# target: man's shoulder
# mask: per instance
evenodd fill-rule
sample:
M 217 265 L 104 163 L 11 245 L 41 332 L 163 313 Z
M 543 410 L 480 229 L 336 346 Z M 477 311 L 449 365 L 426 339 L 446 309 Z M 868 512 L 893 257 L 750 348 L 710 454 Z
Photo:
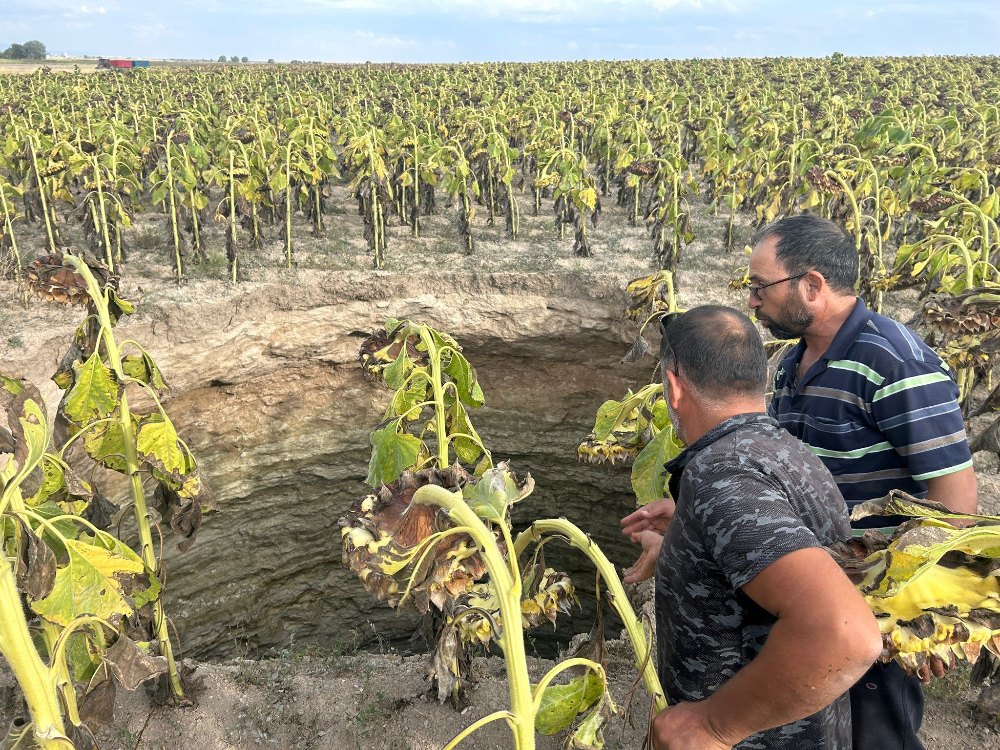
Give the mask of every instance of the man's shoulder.
M 798 469 L 806 462 L 814 461 L 815 457 L 802 442 L 796 439 L 776 422 L 771 420 L 765 423 L 755 423 L 752 428 L 734 430 L 700 451 L 691 464 L 693 479 L 702 480 L 709 477 L 757 475 L 768 477 Z
M 914 362 L 940 367 L 942 362 L 939 356 L 909 327 L 884 315 L 872 312 L 870 318 L 847 350 L 845 357 L 846 363 L 860 365 L 880 377 L 887 377 L 895 370 L 905 363 Z

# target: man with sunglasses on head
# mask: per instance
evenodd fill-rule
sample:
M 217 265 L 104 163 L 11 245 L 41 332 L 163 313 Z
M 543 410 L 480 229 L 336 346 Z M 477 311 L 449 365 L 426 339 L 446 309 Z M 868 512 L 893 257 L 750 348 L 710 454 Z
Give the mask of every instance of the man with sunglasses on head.
M 944 362 L 910 328 L 868 309 L 854 292 L 859 270 L 859 257 L 851 238 L 833 222 L 815 216 L 801 215 L 777 221 L 758 232 L 749 264 L 750 289 L 749 304 L 759 322 L 778 339 L 800 339 L 776 370 L 768 413 L 819 457 L 834 476 L 849 508 L 897 489 L 938 502 L 959 513 L 976 513 L 977 486 L 954 379 Z M 910 678 L 896 663 L 876 664 L 851 690 L 854 750 L 922 750 L 917 734 L 923 714 L 923 695 L 918 678 Z M 871 517 L 855 524 L 855 528 L 883 527 L 906 520 Z M 924 669 L 943 672 L 939 663 Z
M 638 511 L 623 522 L 634 541 L 642 543 L 643 554 L 624 580 L 637 582 L 655 574 L 657 668 L 670 707 L 656 716 L 653 727 L 654 750 L 851 750 L 850 706 L 846 691 L 882 650 L 878 624 L 864 600 L 823 547 L 850 538 L 846 507 L 832 477 L 820 460 L 765 413 L 764 391 L 768 376 L 767 360 L 760 337 L 750 319 L 729 307 L 703 306 L 663 321 L 660 358 L 665 397 L 671 420 L 686 449 L 666 466 L 670 476 L 671 512 L 644 524 Z

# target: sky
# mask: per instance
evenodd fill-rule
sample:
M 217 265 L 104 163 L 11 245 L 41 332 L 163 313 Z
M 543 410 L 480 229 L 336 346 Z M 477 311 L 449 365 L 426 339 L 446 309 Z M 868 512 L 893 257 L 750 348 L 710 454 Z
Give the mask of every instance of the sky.
M 505 0 L 99 0 L 0 0 L 0 47 L 36 38 L 46 44 L 50 54 L 90 55 L 126 57 L 217 59 L 220 54 L 246 56 L 253 60 L 317 60 L 331 62 L 454 62 L 794 56 L 826 56 L 838 51 L 848 55 L 881 55 L 996 54 L 1000 49 L 1000 0 L 915 0 L 911 2 L 880 2 L 876 0 Z

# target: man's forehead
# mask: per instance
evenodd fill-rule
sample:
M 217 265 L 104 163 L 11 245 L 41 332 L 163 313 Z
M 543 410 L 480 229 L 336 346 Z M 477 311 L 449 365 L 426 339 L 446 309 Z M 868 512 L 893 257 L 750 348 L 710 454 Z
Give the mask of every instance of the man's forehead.
M 776 259 L 777 242 L 779 238 L 775 237 L 768 237 L 757 244 L 754 248 L 749 261 L 750 270 L 751 274 L 762 274 L 774 271 L 780 271 L 783 265 Z

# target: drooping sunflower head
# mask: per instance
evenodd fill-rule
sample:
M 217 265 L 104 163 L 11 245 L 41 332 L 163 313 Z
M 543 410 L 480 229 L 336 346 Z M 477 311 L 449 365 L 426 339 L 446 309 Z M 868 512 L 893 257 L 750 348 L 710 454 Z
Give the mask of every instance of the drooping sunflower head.
M 412 503 L 413 497 L 419 487 L 429 484 L 450 487 L 461 486 L 469 481 L 469 475 L 456 465 L 444 472 L 428 469 L 416 472 L 405 471 L 399 479 L 356 501 L 340 522 L 342 530 L 343 560 L 360 579 L 367 590 L 395 608 L 404 598 L 419 611 L 426 614 L 432 602 L 439 610 L 470 589 L 487 571 L 474 542 L 467 534 L 443 534 L 455 526 L 440 507 Z
M 897 491 L 884 498 L 863 504 L 851 516 L 855 520 L 871 515 L 914 515 L 890 537 L 872 529 L 863 536 L 827 548 L 865 598 L 879 624 L 883 641 L 882 662 L 897 661 L 908 673 L 926 678 L 954 667 L 958 661 L 975 662 L 987 653 L 1000 656 L 1000 582 L 998 578 L 997 551 L 1000 547 L 999 519 L 984 518 L 963 529 L 955 529 L 943 520 L 954 516 L 944 506 L 922 501 Z
M 937 213 L 957 204 L 959 201 L 952 197 L 940 194 L 935 194 L 924 200 L 911 201 L 910 207 L 917 212 L 926 213 Z
M 804 175 L 805 179 L 817 192 L 827 195 L 839 195 L 843 190 L 839 183 L 826 175 L 822 167 L 814 166 L 808 169 Z
M 25 276 L 29 292 L 44 300 L 66 305 L 84 304 L 89 300 L 86 279 L 65 261 L 66 254 L 59 252 L 37 258 L 26 267 Z M 77 256 L 85 263 L 101 288 L 110 287 L 114 292 L 118 291 L 119 277 L 111 273 L 105 265 L 88 253 Z
M 416 366 L 426 366 L 428 358 L 427 352 L 418 349 L 419 338 L 415 335 L 409 336 L 403 341 L 399 335 L 402 323 L 396 322 L 396 326 L 390 321 L 385 328 L 379 329 L 363 341 L 360 348 L 359 357 L 365 375 L 373 379 L 382 381 L 382 374 L 386 367 L 396 361 L 404 345 L 406 346 L 407 357 L 414 362 Z

